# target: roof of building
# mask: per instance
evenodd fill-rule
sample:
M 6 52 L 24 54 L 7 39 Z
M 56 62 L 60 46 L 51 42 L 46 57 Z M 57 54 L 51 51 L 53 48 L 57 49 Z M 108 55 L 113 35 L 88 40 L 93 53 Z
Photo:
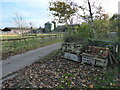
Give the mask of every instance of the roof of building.
M 8 28 L 12 30 L 30 30 L 31 28 L 32 27 L 21 27 L 23 28 L 17 27 L 6 27 L 4 28 Z M 37 28 L 33 28 L 32 29 L 36 29 Z
M 6 27 L 7 28 L 5 28 L 0 31 L 11 31 L 11 29 Z

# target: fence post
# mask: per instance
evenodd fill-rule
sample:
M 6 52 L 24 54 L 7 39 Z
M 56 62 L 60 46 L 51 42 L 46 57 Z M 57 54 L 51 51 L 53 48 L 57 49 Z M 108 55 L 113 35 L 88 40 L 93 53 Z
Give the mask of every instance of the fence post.
M 43 36 L 41 36 L 41 43 L 43 43 Z

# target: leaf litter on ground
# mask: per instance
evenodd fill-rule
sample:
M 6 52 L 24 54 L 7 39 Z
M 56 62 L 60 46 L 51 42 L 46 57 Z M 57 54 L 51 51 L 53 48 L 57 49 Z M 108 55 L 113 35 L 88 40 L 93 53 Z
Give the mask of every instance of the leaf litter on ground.
M 14 78 L 7 80 L 3 82 L 3 88 L 70 88 L 74 87 L 79 88 L 86 87 L 90 88 L 99 87 L 112 87 L 116 85 L 117 86 L 118 84 L 113 85 L 109 83 L 113 83 L 110 81 L 104 83 L 106 84 L 100 83 L 108 79 L 104 76 L 104 72 L 108 71 L 107 70 L 100 67 L 96 67 L 89 65 L 82 64 L 77 62 L 75 62 L 61 58 L 62 54 L 61 51 L 57 50 L 59 51 L 55 51 L 42 59 L 41 59 L 33 64 L 28 66 L 23 69 L 19 70 L 17 76 L 14 77 Z M 114 79 L 117 80 L 118 78 Z M 100 86 L 101 85 L 103 86 Z

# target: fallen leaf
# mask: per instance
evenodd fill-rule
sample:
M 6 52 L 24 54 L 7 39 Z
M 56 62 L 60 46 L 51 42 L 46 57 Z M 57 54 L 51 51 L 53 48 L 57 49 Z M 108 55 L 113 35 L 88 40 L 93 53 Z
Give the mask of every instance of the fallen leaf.
M 91 88 L 93 88 L 95 86 L 92 84 L 88 86 Z

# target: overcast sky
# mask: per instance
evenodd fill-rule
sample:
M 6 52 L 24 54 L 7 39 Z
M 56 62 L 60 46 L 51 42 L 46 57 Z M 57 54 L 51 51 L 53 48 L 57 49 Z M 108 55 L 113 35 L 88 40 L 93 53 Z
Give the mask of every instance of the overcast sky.
M 40 27 L 38 26 L 44 27 L 44 23 L 49 22 L 47 21 L 52 21 L 54 17 L 50 16 L 50 11 L 48 10 L 49 4 L 49 2 L 52 0 L 1 0 L 0 3 L 0 28 L 9 27 L 14 27 L 15 25 L 12 21 L 12 17 L 13 17 L 15 12 L 19 13 L 24 16 L 25 20 L 29 22 L 29 21 L 33 22 L 35 27 Z M 118 3 L 120 0 L 89 0 L 92 1 L 96 1 L 99 5 L 101 2 L 101 4 L 105 10 L 105 11 L 111 15 L 115 13 L 118 13 Z M 75 2 L 80 5 L 84 4 L 81 2 L 84 0 L 72 0 Z

